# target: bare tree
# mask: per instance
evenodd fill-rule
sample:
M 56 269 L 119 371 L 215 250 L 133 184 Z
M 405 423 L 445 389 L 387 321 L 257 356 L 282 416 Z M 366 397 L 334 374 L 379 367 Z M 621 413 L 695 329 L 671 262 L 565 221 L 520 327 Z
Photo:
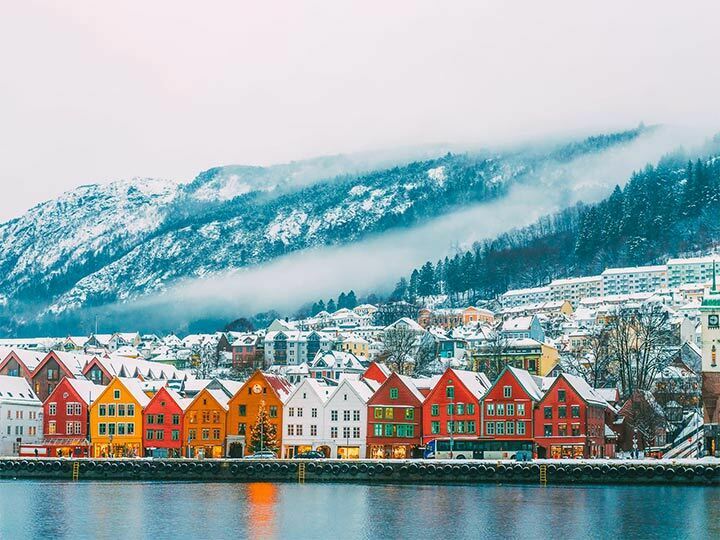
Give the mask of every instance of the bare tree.
M 413 373 L 414 377 L 430 375 L 430 368 L 432 364 L 438 357 L 438 347 L 436 341 L 431 338 L 427 339 L 423 339 L 414 354 Z
M 597 327 L 587 339 L 582 347 L 566 358 L 566 364 L 570 371 L 581 377 L 593 388 L 601 388 L 617 384 L 618 365 L 611 351 L 611 333 L 607 327 Z
M 611 318 L 608 324 L 610 351 L 617 365 L 621 394 L 628 397 L 635 390 L 651 390 L 657 374 L 666 366 L 670 356 L 669 347 L 672 342 L 672 333 L 668 327 L 668 313 L 661 306 L 644 306 L 637 309 L 623 308 Z
M 637 391 L 633 396 L 631 404 L 630 411 L 626 413 L 626 417 L 630 424 L 637 432 L 641 448 L 663 444 L 665 440 L 659 440 L 659 437 L 665 432 L 667 425 L 667 421 L 661 408 L 650 393 L 645 391 Z
M 508 340 L 501 331 L 495 330 L 488 341 L 481 346 L 477 361 L 474 366 L 475 371 L 484 372 L 489 379 L 493 381 L 497 378 L 504 368 L 507 362 L 507 356 L 509 348 Z
M 413 369 L 414 357 L 417 348 L 416 344 L 418 337 L 417 332 L 404 326 L 397 325 L 397 326 L 386 329 L 383 335 L 383 341 L 384 349 L 381 357 L 386 363 L 390 369 L 402 375 L 410 375 Z
M 200 379 L 210 378 L 213 372 L 218 369 L 220 362 L 220 353 L 215 342 L 211 340 L 204 340 L 198 347 L 196 352 L 193 355 L 193 361 L 195 376 Z

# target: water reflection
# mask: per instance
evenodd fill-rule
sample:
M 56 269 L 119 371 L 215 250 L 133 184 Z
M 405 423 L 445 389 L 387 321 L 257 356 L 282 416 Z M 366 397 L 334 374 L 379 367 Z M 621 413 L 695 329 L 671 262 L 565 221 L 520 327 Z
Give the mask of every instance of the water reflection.
M 159 540 L 178 537 L 282 539 L 365 538 L 678 538 L 720 538 L 720 488 L 689 487 L 553 486 L 408 486 L 402 485 L 153 483 L 0 481 L 0 539 L 49 538 L 126 538 Z

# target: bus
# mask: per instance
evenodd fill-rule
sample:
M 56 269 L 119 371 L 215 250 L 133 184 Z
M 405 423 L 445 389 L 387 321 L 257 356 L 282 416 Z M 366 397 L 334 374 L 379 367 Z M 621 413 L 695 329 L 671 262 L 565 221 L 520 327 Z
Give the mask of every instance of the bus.
M 527 441 L 468 439 L 458 439 L 443 438 L 433 440 L 427 443 L 424 453 L 424 459 L 486 459 L 495 460 L 506 459 L 529 460 L 533 458 L 534 445 L 533 441 Z M 452 443 L 452 457 L 451 454 L 451 441 Z

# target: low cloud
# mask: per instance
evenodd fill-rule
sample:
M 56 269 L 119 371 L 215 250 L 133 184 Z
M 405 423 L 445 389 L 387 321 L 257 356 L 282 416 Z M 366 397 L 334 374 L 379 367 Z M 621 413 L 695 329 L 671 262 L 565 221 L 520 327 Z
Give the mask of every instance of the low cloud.
M 637 141 L 562 165 L 549 165 L 527 180 L 513 186 L 504 198 L 462 209 L 412 228 L 388 233 L 345 246 L 311 249 L 285 256 L 263 265 L 230 271 L 198 279 L 182 281 L 172 286 L 164 293 L 139 299 L 130 305 L 115 305 L 113 311 L 141 310 L 164 327 L 181 327 L 191 321 L 209 317 L 229 319 L 270 309 L 289 313 L 303 303 L 338 295 L 339 291 L 353 289 L 359 294 L 388 291 L 401 276 L 428 260 L 436 260 L 457 250 L 470 247 L 473 242 L 494 237 L 511 229 L 531 224 L 542 216 L 581 202 L 594 202 L 609 194 L 616 184 L 624 185 L 632 173 L 682 145 L 690 147 L 702 142 L 704 135 L 681 129 L 662 128 L 642 137 Z

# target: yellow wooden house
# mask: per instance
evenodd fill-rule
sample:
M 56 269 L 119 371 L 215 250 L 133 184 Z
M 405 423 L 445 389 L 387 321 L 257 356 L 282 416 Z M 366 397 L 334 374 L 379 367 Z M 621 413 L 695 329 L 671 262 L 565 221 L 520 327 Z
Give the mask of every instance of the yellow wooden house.
M 138 379 L 114 377 L 91 406 L 90 413 L 90 428 L 91 440 L 95 457 L 143 457 L 143 409 L 149 403 L 150 398 L 143 390 L 143 383 Z

